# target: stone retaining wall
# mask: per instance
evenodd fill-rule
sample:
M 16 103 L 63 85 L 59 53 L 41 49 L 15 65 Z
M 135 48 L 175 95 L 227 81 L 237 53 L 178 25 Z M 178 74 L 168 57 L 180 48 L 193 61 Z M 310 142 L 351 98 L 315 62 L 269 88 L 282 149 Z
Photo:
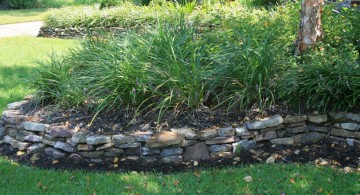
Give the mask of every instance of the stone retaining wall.
M 162 132 L 144 131 L 136 131 L 127 134 L 103 135 L 86 132 L 82 132 L 77 128 L 32 122 L 32 117 L 23 114 L 20 108 L 29 100 L 20 101 L 8 105 L 8 110 L 3 112 L 0 127 L 0 141 L 28 154 L 43 152 L 55 159 L 62 159 L 67 158 L 74 161 L 81 161 L 100 162 L 118 157 L 134 160 L 143 160 L 147 162 L 175 162 L 197 160 L 204 160 L 216 157 L 222 157 L 232 155 L 240 151 L 255 148 L 260 144 L 267 142 L 277 145 L 310 144 L 326 138 L 346 142 L 350 145 L 360 144 L 360 113 L 334 112 L 325 114 L 288 116 L 284 117 L 276 115 L 257 121 L 246 122 L 244 126 L 231 126 L 220 128 L 213 128 L 205 129 L 197 133 L 189 127 L 173 128 L 169 131 Z

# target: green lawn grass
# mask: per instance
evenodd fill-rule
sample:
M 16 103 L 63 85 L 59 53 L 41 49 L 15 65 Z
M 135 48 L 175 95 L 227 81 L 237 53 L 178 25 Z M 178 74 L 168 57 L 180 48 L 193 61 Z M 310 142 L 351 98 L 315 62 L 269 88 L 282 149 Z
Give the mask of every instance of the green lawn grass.
M 13 37 L 9 38 L 1 38 L 0 41 L 0 113 L 5 109 L 7 104 L 21 99 L 32 91 L 27 86 L 27 82 L 32 76 L 32 74 L 36 67 L 36 60 L 44 60 L 49 59 L 49 55 L 53 52 L 56 52 L 60 55 L 70 47 L 74 46 L 76 41 L 70 40 L 53 39 L 29 37 Z
M 47 11 L 47 9 L 26 9 L 24 10 L 0 10 L 0 24 L 8 24 L 24 22 L 37 21 L 42 21 Z

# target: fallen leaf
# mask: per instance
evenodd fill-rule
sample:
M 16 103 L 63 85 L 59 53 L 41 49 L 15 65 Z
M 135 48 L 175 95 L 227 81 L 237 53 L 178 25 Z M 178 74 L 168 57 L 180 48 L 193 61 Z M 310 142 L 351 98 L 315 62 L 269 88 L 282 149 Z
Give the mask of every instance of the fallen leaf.
M 275 163 L 275 159 L 273 157 L 269 157 L 266 161 L 267 164 L 271 164 Z
M 43 186 L 42 182 L 38 182 L 37 185 L 37 187 L 41 188 Z
M 23 151 L 17 151 L 16 156 L 21 156 L 27 154 Z
M 94 164 L 91 163 L 87 166 L 91 167 L 95 165 Z
M 317 190 L 318 193 L 322 193 L 323 191 L 323 189 L 321 187 L 318 189 Z
M 131 191 L 133 188 L 133 186 L 129 185 L 130 186 L 125 186 L 124 188 L 129 191 Z
M 193 165 L 196 166 L 198 166 L 199 162 L 198 164 L 198 161 L 194 161 Z
M 39 159 L 38 154 L 34 154 L 30 159 L 30 161 L 34 162 L 35 161 L 39 160 L 40 158 Z
M 295 179 L 294 178 L 290 178 L 290 183 L 295 184 Z
M 113 159 L 113 163 L 117 163 L 119 160 L 119 158 L 118 157 L 114 157 Z
M 56 164 L 60 162 L 58 160 L 54 160 L 52 163 L 52 164 Z
M 180 182 L 181 181 L 176 180 L 176 182 L 175 180 L 173 184 L 176 186 L 178 186 Z
M 253 181 L 253 178 L 250 176 L 246 176 L 242 179 L 246 182 L 249 183 Z
M 85 180 L 89 181 L 91 179 L 89 178 L 91 177 L 87 176 L 86 175 Z
M 176 190 L 180 193 L 181 191 L 182 193 L 182 189 L 181 189 Z
M 113 166 L 114 168 L 118 168 L 118 164 L 114 164 Z
M 200 171 L 196 170 L 195 169 L 194 174 L 196 177 L 200 177 L 201 175 Z

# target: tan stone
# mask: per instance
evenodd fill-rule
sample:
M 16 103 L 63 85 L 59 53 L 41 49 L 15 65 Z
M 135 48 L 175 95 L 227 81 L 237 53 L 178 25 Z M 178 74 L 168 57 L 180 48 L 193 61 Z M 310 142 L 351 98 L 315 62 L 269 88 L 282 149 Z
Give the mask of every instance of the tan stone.
M 184 136 L 185 135 L 172 132 L 161 132 L 157 134 L 146 140 L 146 147 L 153 148 L 161 148 L 169 146 L 174 145 L 181 143 L 184 138 Z

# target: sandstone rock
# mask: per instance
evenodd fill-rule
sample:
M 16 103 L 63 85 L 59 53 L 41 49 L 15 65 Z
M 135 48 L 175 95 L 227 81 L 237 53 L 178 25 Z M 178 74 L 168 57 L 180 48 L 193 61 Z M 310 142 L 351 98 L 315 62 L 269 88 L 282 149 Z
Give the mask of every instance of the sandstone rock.
M 211 153 L 211 157 L 216 158 L 221 158 L 230 156 L 233 154 L 230 152 L 218 152 L 214 153 Z
M 86 143 L 87 136 L 88 137 L 92 136 L 92 134 L 83 132 L 76 132 L 78 133 L 74 133 L 71 138 L 73 142 L 78 144 L 82 144 Z
M 141 145 L 141 143 L 137 142 L 133 142 L 135 143 L 120 144 L 115 143 L 115 147 L 120 148 L 139 148 Z
M 275 131 L 272 131 L 268 132 L 256 135 L 256 141 L 263 141 L 273 139 L 277 138 L 276 137 L 276 133 Z
M 134 137 L 136 142 L 144 142 L 150 138 L 154 133 L 153 131 L 147 131 L 145 132 L 139 131 L 132 133 L 131 136 Z
M 79 152 L 80 155 L 85 158 L 90 158 L 94 159 L 96 158 L 100 158 L 104 155 L 104 151 L 102 150 L 98 151 L 94 151 L 86 152 Z
M 218 135 L 221 137 L 230 137 L 235 135 L 235 130 L 232 126 L 228 126 L 230 127 L 220 128 L 218 130 Z
M 260 121 L 256 121 L 252 123 L 247 123 L 247 128 L 251 130 L 255 130 L 262 129 L 266 128 L 273 127 L 277 126 L 283 123 L 284 122 L 282 117 L 279 115 L 274 115 L 274 116 L 263 119 Z
M 110 136 L 100 135 L 93 135 L 95 136 L 91 136 L 86 139 L 86 143 L 90 145 L 96 145 L 109 143 L 111 142 L 111 138 Z
M 120 135 L 114 135 L 113 134 L 112 139 L 114 143 L 119 145 L 122 144 L 130 144 L 135 142 L 135 137 L 122 135 L 123 134 L 118 134 Z
M 28 142 L 23 142 L 15 140 L 13 140 L 11 145 L 13 148 L 17 148 L 19 150 L 25 150 L 33 144 Z
M 34 144 L 28 147 L 27 150 L 27 154 L 31 154 L 40 152 L 40 151 L 44 150 L 45 146 L 45 145 L 41 143 L 38 143 Z
M 61 159 L 65 158 L 66 154 L 63 152 L 54 148 L 50 147 L 49 147 L 45 149 L 45 153 L 49 156 L 55 159 Z
M 233 153 L 240 153 L 241 149 L 242 150 L 246 151 L 257 147 L 257 142 L 254 140 L 242 140 L 238 142 L 232 144 L 233 148 Z
M 213 153 L 220 152 L 226 152 L 231 151 L 231 145 L 225 144 L 221 145 L 212 145 L 209 147 L 209 151 Z
M 182 160 L 182 156 L 180 155 L 176 155 L 178 156 L 170 156 L 163 158 L 162 157 L 162 162 L 166 163 L 177 162 L 181 162 Z
M 69 155 L 68 158 L 69 160 L 75 163 L 80 163 L 84 161 L 83 157 L 78 154 L 74 153 L 73 153 Z
M 287 133 L 292 134 L 302 133 L 309 132 L 308 126 L 304 125 L 306 126 L 296 127 L 290 128 L 286 128 Z
M 327 122 L 328 118 L 327 120 L 327 115 L 325 114 L 321 115 L 308 115 L 308 119 L 310 122 L 317 123 L 323 123 Z
M 207 148 L 205 143 L 203 141 L 192 146 L 187 147 L 184 155 L 184 159 L 185 161 L 196 160 L 206 160 L 210 159 L 209 152 L 208 148 Z
M 108 148 L 104 150 L 105 153 L 103 154 L 107 157 L 111 157 L 118 156 L 124 153 L 124 150 L 123 149 L 115 148 Z
M 21 101 L 19 102 L 14 102 L 7 105 L 7 109 L 10 110 L 16 110 L 20 108 L 28 103 L 28 101 Z
M 141 147 L 141 154 L 142 156 L 146 156 L 156 154 L 160 154 L 160 149 L 156 148 L 153 148 Z
M 30 122 L 23 122 L 22 125 L 25 130 L 32 131 L 36 131 L 40 132 L 45 131 L 49 128 L 49 125 L 40 123 Z
M 305 115 L 301 115 L 297 116 L 293 116 L 285 117 L 284 119 L 284 123 L 287 124 L 302 122 L 307 120 L 307 116 Z
M 321 133 L 315 132 L 309 132 L 311 133 L 306 133 L 297 135 L 293 137 L 295 145 L 296 144 L 300 144 L 298 143 L 305 144 L 309 144 L 314 143 L 318 141 L 319 141 L 325 137 L 325 135 Z
M 184 135 L 172 132 L 161 132 L 153 136 L 146 141 L 146 147 L 153 148 L 161 148 L 173 145 L 179 144 L 184 139 Z
M 280 130 L 285 129 L 285 125 L 284 124 L 280 124 L 280 125 L 273 127 L 271 127 L 263 129 L 260 130 L 260 133 L 264 133 L 272 131 L 276 131 Z
M 335 126 L 335 127 L 344 129 L 353 131 L 357 131 L 360 130 L 360 125 L 359 125 L 355 123 L 338 123 L 333 125 Z
M 332 118 L 334 120 L 339 120 L 345 118 L 345 117 L 347 113 L 348 112 L 330 112 L 329 114 L 330 118 Z
M 184 128 L 172 128 L 171 131 L 177 133 L 182 134 L 184 135 L 186 139 L 196 139 L 198 136 L 192 129 L 187 127 L 182 127 Z
M 308 125 L 308 129 L 313 132 L 324 132 L 326 133 L 331 131 L 331 127 L 329 126 L 322 126 Z
M 306 124 L 306 122 L 305 121 L 301 121 L 303 122 L 291 123 L 286 126 L 290 128 L 292 127 L 296 127 L 305 126 Z
M 50 135 L 54 137 L 69 138 L 71 138 L 73 134 L 74 134 L 78 131 L 75 129 L 73 129 L 66 126 L 51 126 L 50 129 Z
M 348 130 L 333 128 L 331 132 L 331 135 L 343 137 L 348 138 L 353 138 L 360 139 L 360 132 L 348 131 Z
M 239 137 L 231 136 L 233 137 L 217 137 L 210 140 L 206 140 L 205 142 L 207 145 L 222 144 L 231 143 L 239 141 Z
M 249 131 L 247 130 L 246 126 L 242 126 L 244 127 L 238 127 L 235 129 L 237 137 L 238 136 L 250 136 L 251 135 Z
M 34 135 L 27 135 L 24 139 L 25 141 L 34 142 L 42 142 L 42 138 L 43 140 L 42 136 Z
M 63 151 L 71 153 L 75 151 L 75 147 L 74 147 L 67 143 L 57 141 L 54 146 L 54 148 L 63 150 Z
M 217 132 L 216 129 L 205 129 L 201 134 L 200 132 L 199 139 L 202 140 L 208 140 L 213 138 L 217 136 Z
M 93 145 L 83 144 L 78 144 L 77 146 L 77 150 L 80 151 L 89 151 L 94 150 L 95 147 Z
M 272 144 L 279 145 L 293 145 L 294 143 L 294 142 L 293 138 L 277 138 L 279 139 L 274 139 L 270 140 L 271 145 Z
M 97 147 L 96 150 L 103 150 L 107 148 L 112 148 L 114 145 L 114 143 L 106 143 L 108 144 L 104 144 Z
M 160 154 L 160 155 L 163 159 L 165 157 L 172 156 L 181 155 L 183 153 L 183 149 L 181 148 L 166 148 L 162 150 Z
M 198 141 L 196 140 L 190 140 L 184 139 L 180 144 L 172 145 L 175 147 L 186 147 L 194 145 L 198 143 Z
M 347 113 L 349 114 L 346 114 L 346 118 L 347 118 L 354 121 L 360 122 L 360 114 L 351 113 Z

